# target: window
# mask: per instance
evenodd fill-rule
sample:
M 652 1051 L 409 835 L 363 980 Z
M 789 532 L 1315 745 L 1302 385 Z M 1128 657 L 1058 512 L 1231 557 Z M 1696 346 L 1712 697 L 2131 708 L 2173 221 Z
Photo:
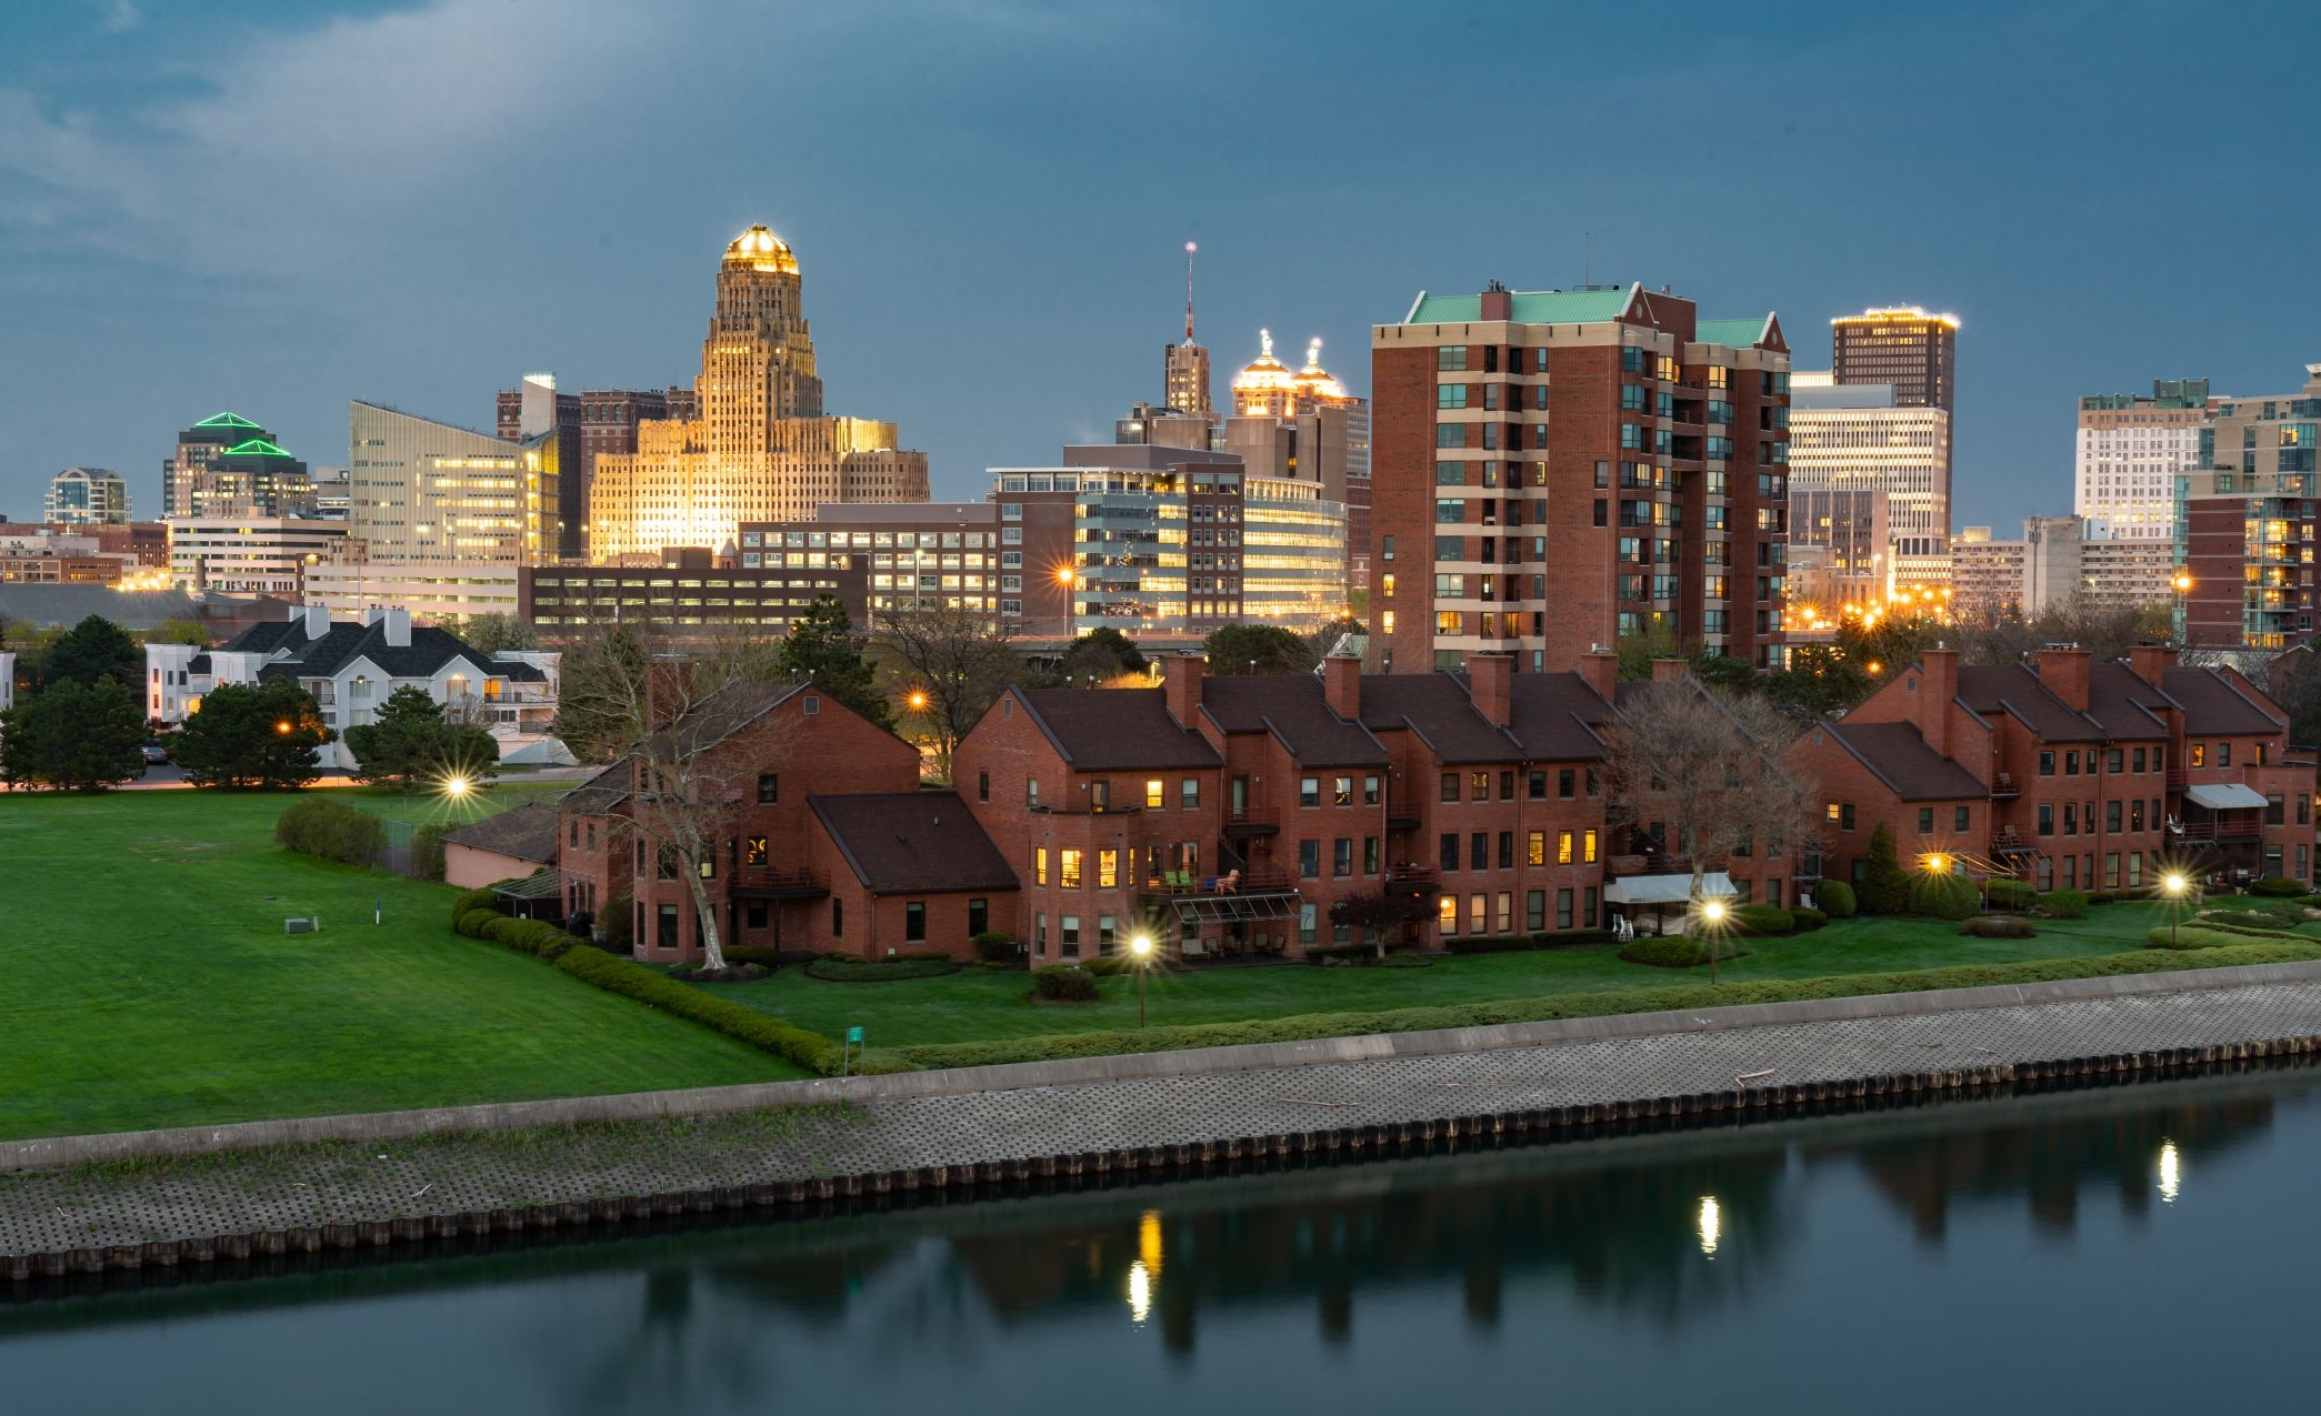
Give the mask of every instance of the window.
M 2050 750 L 2044 750 L 2039 753 L 2038 766 L 2038 773 L 2042 776 L 2055 776 L 2055 753 Z
M 1080 920 L 1077 915 L 1065 914 L 1059 918 L 1059 957 L 1078 958 L 1080 953 Z
M 2190 767 L 2196 769 L 2205 766 L 2206 758 L 2206 749 L 2205 744 L 2195 743 L 2190 745 Z
M 923 942 L 926 937 L 926 907 L 923 901 L 908 901 L 905 906 L 905 942 Z
M 1498 834 L 1497 864 L 1500 869 L 1511 869 L 1514 865 L 1514 833 L 1510 831 L 1503 831 Z
M 1583 860 L 1587 863 L 1595 863 L 1598 858 L 1598 833 L 1591 829 L 1583 832 Z
M 1097 943 L 1100 956 L 1113 954 L 1116 937 L 1116 916 L 1105 914 L 1098 917 Z
M 1192 810 L 1198 809 L 1200 802 L 1200 780 L 1196 777 L 1187 776 L 1180 780 L 1180 805 L 1183 809 Z
M 2270 793 L 2266 797 L 2265 820 L 2266 824 L 2276 826 L 2285 824 L 2284 799 L 2280 793 Z
M 988 770 L 980 770 L 978 774 L 977 789 L 979 802 L 986 802 L 990 801 L 990 779 Z
M 1027 778 L 1026 785 L 1026 798 L 1028 808 L 1036 810 L 1040 805 L 1040 793 L 1038 780 L 1034 778 Z
M 1471 894 L 1469 901 L 1468 927 L 1469 933 L 1480 934 L 1485 932 L 1487 921 L 1487 896 L 1481 893 Z
M 1563 799 L 1572 799 L 1574 795 L 1574 773 L 1572 769 L 1560 769 L 1558 775 L 1558 798 Z
M 2063 835 L 2070 836 L 2078 834 L 2078 803 L 2065 801 L 2063 815 Z
M 1145 805 L 1147 809 L 1156 810 L 1163 809 L 1165 802 L 1165 782 L 1161 779 L 1156 778 L 1145 781 Z
M 1586 886 L 1582 891 L 1583 906 L 1582 925 L 1590 929 L 1598 927 L 1598 891 L 1596 886 Z M 1779 881 L 1774 881 L 1774 888 L 1776 892 L 1772 902 L 1778 903 Z
M 2077 775 L 2079 771 L 2079 753 L 2075 750 L 2067 750 L 2064 755 L 2064 775 Z
M 2217 766 L 2222 767 L 2229 767 L 2231 763 L 2231 743 L 2227 741 L 2220 741 L 2217 745 Z
M 2105 830 L 2112 832 L 2122 831 L 2124 812 L 2123 803 L 2116 798 L 2105 803 Z
M 2106 770 L 2115 773 L 2124 771 L 2125 753 L 2123 749 L 2114 748 L 2108 750 L 2106 754 Z
M 1109 810 L 1109 781 L 1098 780 L 1087 784 L 1089 793 L 1091 810 L 1097 814 Z
M 1065 889 L 1078 889 L 1081 885 L 1081 870 L 1082 850 L 1064 847 L 1059 853 L 1059 887 Z
M 1382 803 L 1382 778 L 1377 775 L 1368 775 L 1364 777 L 1363 804 L 1367 806 L 1375 806 Z
M 1570 831 L 1563 831 L 1558 834 L 1557 865 L 1567 865 L 1573 862 L 1574 833 Z
M 2146 749 L 2139 747 L 2133 750 L 2133 771 L 2140 773 L 2147 770 L 2147 754 Z
M 1567 887 L 1556 891 L 1556 930 L 1569 930 L 1573 923 L 1573 891 Z
M 1302 878 L 1311 879 L 1318 878 L 1320 873 L 1319 860 L 1319 843 L 1317 839 L 1308 838 L 1300 840 L 1298 848 L 1299 872 Z
M 1119 852 L 1115 849 L 1103 849 L 1099 851 L 1098 887 L 1102 889 L 1112 889 L 1118 887 L 1118 858 Z
M 1353 779 L 1349 776 L 1339 776 L 1334 778 L 1333 805 L 1340 807 L 1351 806 L 1353 798 Z
M 1970 816 L 1970 807 L 1963 805 L 1954 807 L 1953 824 L 1953 830 L 1962 833 L 1969 830 Z
M 2042 803 L 2038 806 L 2037 825 L 2037 834 L 2041 836 L 2049 836 L 2054 834 L 2054 809 L 2052 803 Z
M 1035 848 L 1034 854 L 1035 876 L 1035 886 L 1045 886 L 1048 882 L 1048 850 L 1045 846 Z
M 1378 875 L 1381 870 L 1381 839 L 1375 836 L 1363 837 L 1363 873 L 1367 875 Z
M 1488 801 L 1490 796 L 1490 774 L 1486 771 L 1477 771 L 1470 774 L 1468 800 L 1474 802 Z
M 1035 953 L 1039 956 L 1046 956 L 1048 949 L 1048 940 L 1047 917 L 1043 911 L 1035 916 Z
M 1499 799 L 1503 801 L 1512 801 L 1515 796 L 1515 773 L 1511 770 L 1502 770 L 1499 775 Z
M 1934 828 L 1934 813 L 1932 807 L 1920 807 L 1918 811 L 1918 830 L 1921 835 L 1930 835 Z
M 967 903 L 967 929 L 970 939 L 989 931 L 988 900 L 980 898 L 971 898 Z
M 1333 876 L 1346 877 L 1353 873 L 1353 838 L 1337 838 L 1333 845 Z
M 768 856 L 768 838 L 764 835 L 760 834 L 746 837 L 746 864 L 755 867 L 761 867 L 767 864 Z
M 1458 919 L 1457 910 L 1457 896 L 1445 893 L 1438 899 L 1438 925 L 1441 933 L 1447 937 L 1457 934 Z
M 1527 864 L 1534 866 L 1543 866 L 1546 862 L 1546 840 L 1544 831 L 1533 831 L 1528 833 L 1526 857 Z
M 1315 777 L 1305 777 L 1300 779 L 1299 796 L 1299 806 L 1307 808 L 1318 807 L 1320 799 L 1319 779 Z
M 1439 859 L 1441 871 L 1454 872 L 1459 869 L 1459 841 L 1456 833 L 1442 833 L 1439 840 Z
M 657 928 L 656 943 L 658 948 L 665 950 L 675 950 L 680 946 L 678 906 L 671 904 L 662 904 L 657 907 Z
M 1470 869 L 1480 871 L 1489 869 L 1489 848 L 1490 838 L 1488 832 L 1473 832 L 1470 837 L 1470 847 L 1469 851 Z
M 832 902 L 831 925 L 832 938 L 844 938 L 844 904 L 843 899 L 833 898 Z
M 1459 779 L 1457 773 L 1441 773 L 1440 786 L 1440 800 L 1447 803 L 1456 803 L 1459 799 Z
M 1546 799 L 1547 777 L 1545 771 L 1533 770 L 1527 773 L 1526 791 L 1530 800 L 1542 800 Z
M 1504 935 L 1513 933 L 1513 895 L 1509 892 L 1499 892 L 1496 897 L 1496 928 L 1500 934 Z
M 757 780 L 757 802 L 761 805 L 772 805 L 778 803 L 778 773 L 760 773 Z

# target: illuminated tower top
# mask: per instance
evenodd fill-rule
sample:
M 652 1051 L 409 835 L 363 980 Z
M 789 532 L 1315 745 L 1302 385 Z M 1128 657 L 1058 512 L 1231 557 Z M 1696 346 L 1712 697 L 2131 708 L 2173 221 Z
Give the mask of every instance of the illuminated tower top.
M 1198 243 L 1188 241 L 1184 247 L 1187 258 L 1186 301 L 1183 343 L 1167 345 L 1164 356 L 1164 387 L 1166 404 L 1184 414 L 1214 423 L 1216 418 L 1210 390 L 1209 352 L 1194 340 L 1193 262 Z
M 822 393 L 808 321 L 803 317 L 800 266 L 790 246 L 768 228 L 758 224 L 729 243 L 718 271 L 715 310 L 704 344 L 701 377 L 696 387 L 709 450 L 739 455 L 760 453 L 769 445 L 772 424 L 779 419 L 821 417 Z

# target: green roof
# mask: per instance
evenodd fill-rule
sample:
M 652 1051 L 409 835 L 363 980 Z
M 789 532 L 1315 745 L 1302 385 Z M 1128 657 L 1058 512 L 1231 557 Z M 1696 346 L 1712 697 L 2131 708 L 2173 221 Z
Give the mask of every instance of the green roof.
M 1767 317 L 1761 317 L 1734 319 L 1705 319 L 1696 321 L 1696 342 L 1739 348 L 1749 348 L 1756 345 L 1766 331 Z
M 195 423 L 194 427 L 225 427 L 257 429 L 261 426 L 244 418 L 227 410 Z
M 224 455 L 260 455 L 286 457 L 292 456 L 273 443 L 261 438 L 254 438 L 228 448 Z
M 1539 324 L 1604 322 L 1617 318 L 1628 305 L 1632 293 L 1626 286 L 1591 290 L 1512 292 L 1510 299 L 1511 318 L 1514 322 Z M 1464 323 L 1481 321 L 1481 295 L 1434 297 L 1421 293 L 1404 324 Z

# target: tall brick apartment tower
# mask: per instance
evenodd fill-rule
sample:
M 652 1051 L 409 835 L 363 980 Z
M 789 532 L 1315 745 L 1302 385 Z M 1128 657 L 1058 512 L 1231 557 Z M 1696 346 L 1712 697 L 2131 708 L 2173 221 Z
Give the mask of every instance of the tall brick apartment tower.
M 1693 301 L 1636 287 L 1513 293 L 1495 285 L 1478 296 L 1433 297 L 1422 292 L 1403 322 L 1373 327 L 1373 475 L 1369 587 L 1373 667 L 1406 673 L 1457 667 L 1479 652 L 1512 652 L 1521 672 L 1572 671 L 1589 652 L 1664 622 L 1680 641 L 1768 667 L 1782 656 L 1790 354 L 1775 316 L 1699 321 Z

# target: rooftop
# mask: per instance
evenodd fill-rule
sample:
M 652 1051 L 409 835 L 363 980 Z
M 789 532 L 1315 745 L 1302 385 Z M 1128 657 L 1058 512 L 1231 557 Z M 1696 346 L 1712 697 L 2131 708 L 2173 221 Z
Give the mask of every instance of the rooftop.
M 879 895 L 1017 890 L 1019 884 L 1014 871 L 955 792 L 911 792 L 810 796 L 808 803 L 851 870 L 867 889 Z
M 557 861 L 559 810 L 555 805 L 535 802 L 516 806 L 450 832 L 443 837 L 445 845 L 456 845 L 540 864 L 553 864 Z

